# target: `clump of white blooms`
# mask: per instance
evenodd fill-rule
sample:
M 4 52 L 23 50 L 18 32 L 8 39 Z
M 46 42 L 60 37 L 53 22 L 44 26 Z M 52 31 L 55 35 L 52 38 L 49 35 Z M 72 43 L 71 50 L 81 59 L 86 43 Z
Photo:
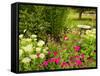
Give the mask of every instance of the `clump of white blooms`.
M 48 47 L 45 46 L 45 42 L 42 40 L 38 40 L 37 42 L 37 35 L 33 34 L 29 36 L 31 37 L 25 38 L 22 33 L 21 35 L 20 33 L 19 38 L 20 38 L 19 43 L 19 49 L 20 47 L 19 52 L 19 58 L 21 62 L 26 64 L 32 61 L 32 60 L 36 60 L 38 57 L 41 59 L 45 58 L 45 56 L 48 52 L 47 49 L 48 51 Z M 25 31 L 26 31 L 26 30 L 25 29 Z M 39 56 L 38 55 L 39 53 Z
M 28 57 L 26 57 L 22 59 L 22 63 L 28 63 L 32 60 Z
M 32 59 L 36 59 L 37 57 L 37 55 L 33 54 L 32 53 L 29 57 Z
M 23 38 L 23 34 L 20 34 L 19 37 L 21 40 Z
M 21 49 L 19 49 L 19 56 L 22 56 L 23 52 L 23 50 Z
M 44 53 L 42 53 L 38 56 L 42 59 L 46 57 L 45 56 Z
M 36 38 L 38 36 L 34 34 L 30 36 L 32 37 L 30 38 Z
M 37 53 L 40 53 L 41 52 L 41 48 L 39 47 L 37 47 L 36 50 Z
M 37 44 L 37 46 L 41 47 L 46 43 L 42 40 L 39 40 Z
M 45 49 L 43 49 L 43 53 L 47 54 L 49 52 Z
M 33 51 L 33 47 L 32 44 L 30 44 L 24 47 L 21 48 L 23 48 L 25 52 L 32 52 Z

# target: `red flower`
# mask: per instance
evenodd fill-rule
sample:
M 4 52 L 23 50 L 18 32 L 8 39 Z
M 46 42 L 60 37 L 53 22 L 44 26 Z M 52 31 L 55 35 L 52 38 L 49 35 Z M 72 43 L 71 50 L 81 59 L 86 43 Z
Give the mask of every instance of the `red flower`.
M 49 65 L 48 64 L 48 61 L 44 61 L 43 64 L 45 66 Z
M 55 52 L 53 52 L 54 56 L 56 56 L 58 54 L 55 50 Z
M 80 46 L 74 46 L 74 49 L 77 53 L 80 49 Z
M 68 40 L 68 37 L 66 36 L 64 36 L 64 40 Z
M 75 63 L 76 61 L 76 65 L 81 65 L 82 64 L 81 60 L 76 60 Z

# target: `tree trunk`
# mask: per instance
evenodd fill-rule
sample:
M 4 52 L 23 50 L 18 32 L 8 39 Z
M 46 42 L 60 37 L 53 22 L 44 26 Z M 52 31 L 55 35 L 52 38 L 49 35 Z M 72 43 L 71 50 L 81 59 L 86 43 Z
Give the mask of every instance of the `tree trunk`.
M 79 14 L 79 19 L 82 19 L 82 15 L 83 11 L 80 11 Z

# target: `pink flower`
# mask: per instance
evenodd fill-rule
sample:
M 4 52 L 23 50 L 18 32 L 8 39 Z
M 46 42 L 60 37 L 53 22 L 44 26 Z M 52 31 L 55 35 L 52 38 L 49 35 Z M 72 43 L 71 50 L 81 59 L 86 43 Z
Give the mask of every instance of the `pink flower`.
M 82 54 L 80 56 L 83 60 L 85 55 L 83 54 Z
M 52 52 L 48 51 L 48 55 L 52 54 L 50 53 Z
M 75 63 L 76 61 L 76 65 L 81 65 L 82 64 L 81 60 L 76 60 Z
M 55 58 L 51 58 L 50 60 L 47 60 L 52 63 L 53 62 L 55 62 Z
M 44 61 L 43 64 L 45 66 L 49 65 L 48 64 L 48 61 Z
M 76 59 L 80 59 L 80 56 L 76 55 L 78 56 L 75 56 Z
M 51 58 L 51 59 L 47 61 L 51 63 L 53 62 L 57 64 L 60 62 L 60 58 Z
M 80 46 L 74 46 L 74 49 L 77 53 L 80 49 Z
M 65 62 L 62 62 L 61 67 L 63 68 L 69 65 Z
M 56 58 L 55 61 L 56 65 L 57 64 L 60 62 L 60 58 Z
M 68 37 L 66 36 L 64 36 L 64 40 L 68 40 Z
M 55 52 L 53 52 L 54 56 L 56 56 L 58 54 L 55 50 Z

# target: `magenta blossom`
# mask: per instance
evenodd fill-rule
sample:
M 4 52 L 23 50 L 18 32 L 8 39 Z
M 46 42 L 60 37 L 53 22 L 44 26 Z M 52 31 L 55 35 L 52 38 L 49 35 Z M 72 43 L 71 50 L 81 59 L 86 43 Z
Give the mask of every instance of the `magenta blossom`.
M 76 55 L 78 56 L 75 56 L 76 59 L 80 59 L 80 56 Z
M 57 64 L 60 62 L 60 58 L 56 58 L 55 61 L 56 65 Z
M 55 51 L 53 52 L 54 56 L 57 56 L 58 53 Z
M 52 54 L 50 53 L 52 52 L 48 51 L 48 55 Z
M 48 64 L 48 61 L 44 61 L 43 64 L 45 66 L 49 65 Z
M 82 64 L 81 60 L 76 60 L 75 63 L 76 61 L 76 65 L 81 65 Z
M 77 53 L 80 49 L 80 46 L 74 46 L 74 49 Z

